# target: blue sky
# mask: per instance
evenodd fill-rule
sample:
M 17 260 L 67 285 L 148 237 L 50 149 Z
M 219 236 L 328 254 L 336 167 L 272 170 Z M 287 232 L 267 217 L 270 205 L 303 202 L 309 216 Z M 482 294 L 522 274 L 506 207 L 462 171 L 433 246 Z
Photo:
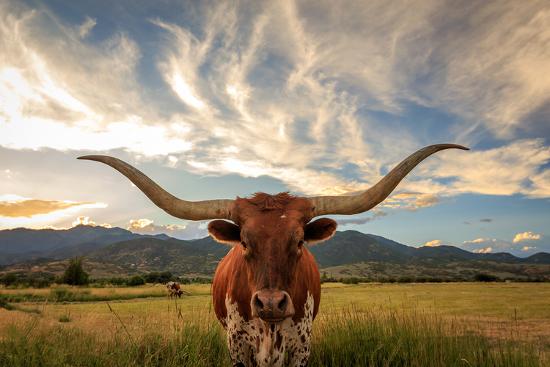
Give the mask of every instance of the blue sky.
M 0 204 L 0 227 L 66 228 L 78 223 L 119 226 L 141 232 L 165 232 L 184 239 L 205 235 L 205 223 L 192 223 L 173 219 L 147 201 L 139 191 L 117 173 L 101 165 L 74 160 L 79 155 L 93 153 L 113 155 L 132 163 L 175 194 L 187 199 L 232 198 L 262 191 L 273 193 L 287 190 L 300 195 L 343 194 L 368 188 L 406 156 L 425 145 L 450 141 L 471 147 L 471 152 L 447 151 L 430 158 L 409 175 L 387 201 L 367 214 L 338 218 L 340 230 L 353 229 L 380 235 L 414 246 L 450 244 L 481 252 L 510 251 L 521 256 L 549 250 L 548 230 L 550 222 L 550 81 L 549 4 L 542 2 L 491 1 L 474 4 L 423 0 L 412 11 L 408 2 L 212 2 L 78 1 L 5 1 L 0 4 Z

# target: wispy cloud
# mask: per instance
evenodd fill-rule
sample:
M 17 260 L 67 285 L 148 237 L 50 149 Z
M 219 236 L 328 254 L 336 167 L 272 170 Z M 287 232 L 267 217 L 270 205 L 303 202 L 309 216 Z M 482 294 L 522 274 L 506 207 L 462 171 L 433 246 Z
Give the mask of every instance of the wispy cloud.
M 86 17 L 86 18 L 82 24 L 78 27 L 78 35 L 82 38 L 86 38 L 91 31 L 96 25 L 97 23 L 96 19 L 90 18 L 91 17 Z
M 349 218 L 338 218 L 336 219 L 337 223 L 341 226 L 352 225 L 359 225 L 367 223 L 382 217 L 389 215 L 385 212 L 380 210 L 375 210 L 373 214 L 372 215 L 367 217 Z
M 440 199 L 437 195 L 433 194 L 425 193 L 402 192 L 393 195 L 388 199 L 381 204 L 382 207 L 393 208 L 401 208 L 411 210 L 416 210 L 418 209 L 432 206 L 438 203 Z
M 414 13 L 407 2 L 372 2 L 362 4 L 271 2 L 256 6 L 246 3 L 221 3 L 193 7 L 196 18 L 192 28 L 157 18 L 150 19 L 159 48 L 148 51 L 129 33 L 117 31 L 104 41 L 93 43 L 88 41 L 97 21 L 87 17 L 79 26 L 67 25 L 50 13 L 28 9 L 8 1 L 0 5 L 0 33 L 5 41 L 0 48 L 0 145 L 14 149 L 105 150 L 122 149 L 144 157 L 171 156 L 167 164 L 199 174 L 219 175 L 238 174 L 247 177 L 269 176 L 281 181 L 291 190 L 307 194 L 343 194 L 368 188 L 404 157 L 426 143 L 444 139 L 474 145 L 474 152 L 446 152 L 424 164 L 399 187 L 399 192 L 383 204 L 387 208 L 417 209 L 434 205 L 446 196 L 467 193 L 502 195 L 520 194 L 533 198 L 550 197 L 550 149 L 542 138 L 517 139 L 518 132 L 530 129 L 537 122 L 528 117 L 548 101 L 550 79 L 537 71 L 549 69 L 547 13 L 544 2 L 532 2 L 518 10 L 512 1 L 488 2 L 470 5 L 431 1 L 416 5 Z M 414 120 L 395 128 L 394 121 L 403 121 L 415 106 L 451 116 L 456 122 L 438 124 L 438 134 L 418 133 Z M 154 52 L 155 71 L 166 101 L 149 98 L 160 89 L 141 82 L 139 71 L 145 52 Z M 484 132 L 497 140 L 491 147 L 480 149 L 475 146 Z
M 186 151 L 191 145 L 185 138 L 185 125 L 176 120 L 164 125 L 156 123 L 159 119 L 159 111 L 148 107 L 137 81 L 136 66 L 140 57 L 139 46 L 124 33 L 117 33 L 103 43 L 93 45 L 81 40 L 93 27 L 94 21 L 89 18 L 78 28 L 65 25 L 50 12 L 25 9 L 5 2 L 0 5 L 0 34 L 4 41 L 0 46 L 0 145 L 14 149 L 34 149 L 46 147 L 62 150 L 106 150 L 124 148 L 139 154 L 152 155 Z
M 444 153 L 444 159 L 438 164 L 428 162 L 427 165 L 433 167 L 432 174 L 440 178 L 455 177 L 453 181 L 445 188 L 446 192 L 476 193 L 498 195 L 505 195 L 522 194 L 532 197 L 546 197 L 550 195 L 550 191 L 546 191 L 550 186 L 546 180 L 548 175 L 543 168 L 550 160 L 550 147 L 546 146 L 543 139 L 527 139 L 516 141 L 504 146 L 483 151 L 476 151 L 470 152 L 466 155 Z

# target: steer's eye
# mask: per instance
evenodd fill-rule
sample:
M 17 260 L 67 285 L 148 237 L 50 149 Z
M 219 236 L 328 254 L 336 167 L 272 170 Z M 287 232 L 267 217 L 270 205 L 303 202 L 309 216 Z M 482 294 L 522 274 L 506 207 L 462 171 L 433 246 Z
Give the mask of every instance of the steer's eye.
M 302 241 L 301 239 L 298 243 L 298 248 L 301 249 L 299 248 L 303 247 L 304 243 L 303 239 Z
M 242 245 L 244 249 L 247 249 L 247 244 L 243 241 L 241 241 L 241 245 Z

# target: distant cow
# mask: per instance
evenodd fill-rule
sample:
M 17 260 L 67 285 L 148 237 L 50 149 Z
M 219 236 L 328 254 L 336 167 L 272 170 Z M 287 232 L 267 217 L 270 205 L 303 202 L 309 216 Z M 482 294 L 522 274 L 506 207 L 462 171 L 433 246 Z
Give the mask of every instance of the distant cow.
M 176 297 L 180 298 L 183 293 L 183 289 L 182 291 L 181 286 L 178 282 L 171 281 L 166 284 L 166 285 L 168 292 L 169 299 L 170 298 Z

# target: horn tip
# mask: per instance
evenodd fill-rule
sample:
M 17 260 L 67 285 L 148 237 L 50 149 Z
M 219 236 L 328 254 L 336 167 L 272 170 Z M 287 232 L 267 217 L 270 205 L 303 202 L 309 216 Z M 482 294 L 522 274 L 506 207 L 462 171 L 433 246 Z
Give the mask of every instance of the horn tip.
M 87 160 L 98 161 L 102 161 L 107 156 L 97 155 L 86 155 L 84 156 L 80 156 L 76 158 L 79 160 Z
M 450 144 L 437 144 L 431 147 L 434 147 L 439 150 L 448 149 L 455 149 L 466 150 L 470 150 L 470 148 L 462 145 L 449 143 Z

